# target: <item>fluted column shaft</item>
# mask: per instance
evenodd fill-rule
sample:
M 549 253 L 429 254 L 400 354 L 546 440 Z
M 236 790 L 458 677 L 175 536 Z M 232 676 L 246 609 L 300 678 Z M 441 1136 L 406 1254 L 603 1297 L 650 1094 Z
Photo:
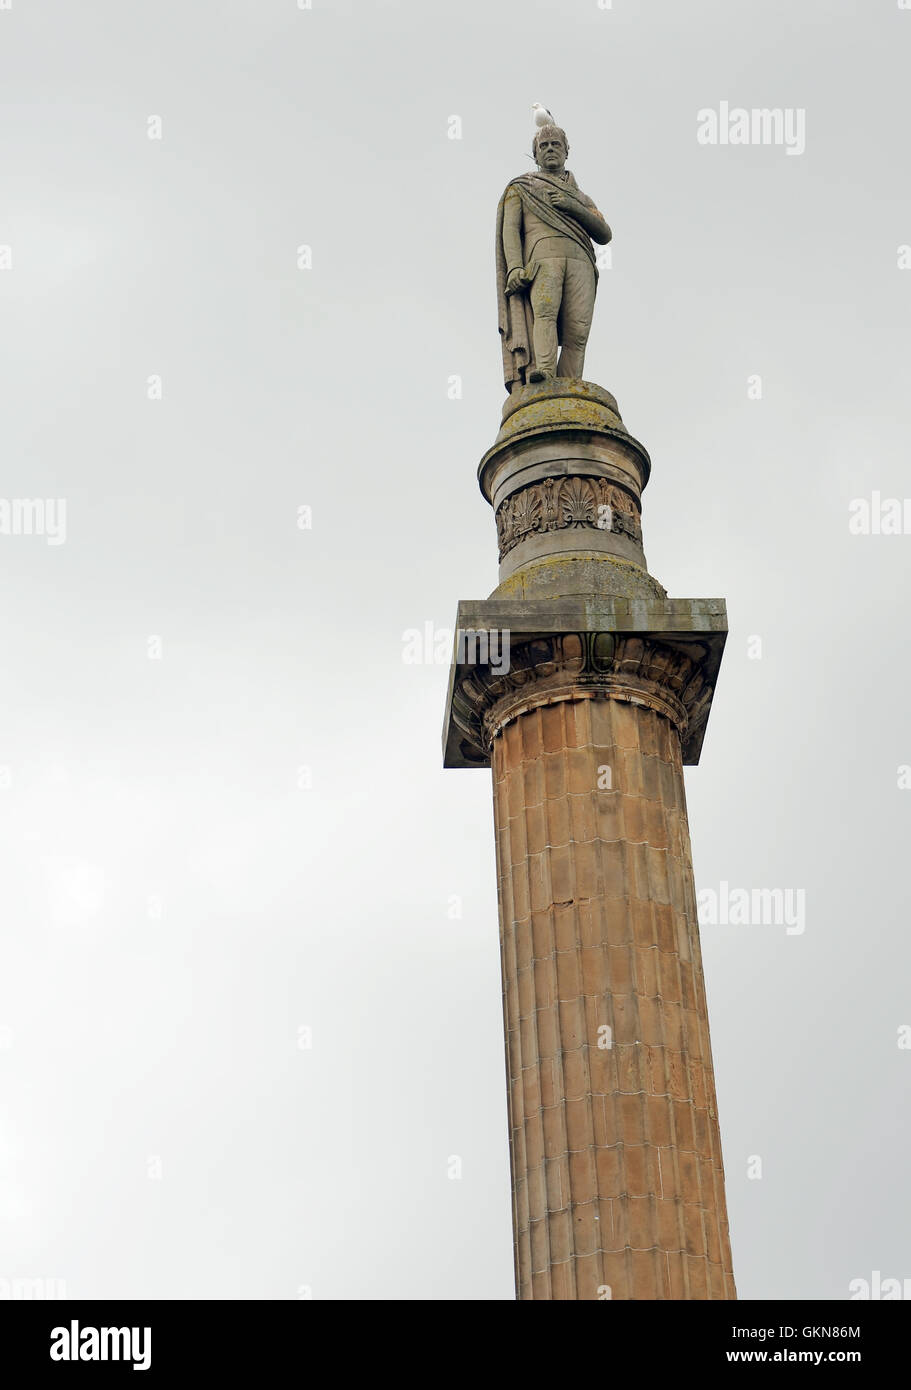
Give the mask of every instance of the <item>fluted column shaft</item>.
M 516 714 L 495 734 L 492 750 L 518 1296 L 522 1299 L 733 1299 L 734 1290 L 717 1113 L 678 729 L 665 713 L 596 690 L 591 698 L 559 699 Z

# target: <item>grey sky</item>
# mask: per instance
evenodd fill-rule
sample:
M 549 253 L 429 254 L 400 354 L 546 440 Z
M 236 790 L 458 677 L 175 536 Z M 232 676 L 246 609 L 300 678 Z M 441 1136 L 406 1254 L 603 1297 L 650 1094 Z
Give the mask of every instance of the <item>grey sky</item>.
M 451 627 L 459 598 L 485 598 L 497 583 L 495 523 L 474 479 L 503 402 L 491 252 L 496 202 L 508 178 L 530 167 L 531 102 L 548 105 L 569 133 L 571 170 L 613 227 L 612 269 L 603 271 L 585 374 L 616 394 L 626 425 L 653 455 L 643 526 L 649 566 L 674 597 L 726 597 L 731 629 L 700 766 L 686 773 L 697 885 L 805 889 L 807 928 L 705 926 L 703 942 L 737 1287 L 742 1298 L 846 1298 L 852 1278 L 911 1275 L 906 1189 L 911 1053 L 896 1044 L 911 1016 L 907 860 L 911 791 L 898 790 L 898 766 L 909 763 L 908 536 L 850 536 L 850 499 L 908 494 L 910 273 L 897 268 L 911 228 L 906 171 L 911 14 L 893 4 L 724 0 L 444 4 L 206 0 L 134 5 L 17 0 L 0 15 L 3 195 L 0 236 L 13 261 L 0 275 L 4 498 L 66 498 L 67 542 L 0 534 L 0 764 L 9 769 L 0 808 L 0 1277 L 63 1278 L 72 1297 L 250 1297 L 510 1299 L 513 1295 L 508 1160 L 490 774 L 441 771 L 445 663 L 405 664 L 403 632 Z M 697 143 L 697 111 L 721 104 L 806 111 L 806 151 Z

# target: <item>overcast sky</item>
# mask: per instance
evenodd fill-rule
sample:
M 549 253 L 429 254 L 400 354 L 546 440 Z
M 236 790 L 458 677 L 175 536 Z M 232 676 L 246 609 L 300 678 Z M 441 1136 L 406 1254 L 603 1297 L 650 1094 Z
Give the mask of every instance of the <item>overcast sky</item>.
M 911 810 L 908 607 L 909 535 L 851 535 L 851 500 L 908 494 L 911 267 L 907 132 L 911 15 L 891 0 L 613 0 L 464 0 L 456 5 L 358 0 L 182 0 L 17 0 L 0 12 L 2 499 L 64 499 L 65 536 L 0 533 L 0 1279 L 62 1280 L 72 1297 L 513 1298 L 508 1153 L 490 773 L 442 770 L 440 742 L 448 659 L 406 664 L 404 633 L 452 628 L 458 599 L 484 599 L 497 584 L 495 525 L 474 473 L 497 431 L 503 395 L 492 260 L 495 207 L 507 179 L 530 168 L 531 102 L 547 104 L 569 133 L 571 170 L 613 227 L 612 266 L 602 272 L 585 376 L 615 393 L 627 426 L 653 456 L 642 520 L 649 567 L 674 597 L 726 597 L 731 628 L 700 766 L 686 772 L 697 888 L 803 889 L 806 927 L 705 925 L 702 934 L 735 1269 L 741 1298 L 847 1298 L 852 1279 L 911 1276 L 909 1050 L 898 1045 L 911 1020 L 908 849 Z M 804 112 L 805 145 L 699 143 L 699 113 L 721 106 Z

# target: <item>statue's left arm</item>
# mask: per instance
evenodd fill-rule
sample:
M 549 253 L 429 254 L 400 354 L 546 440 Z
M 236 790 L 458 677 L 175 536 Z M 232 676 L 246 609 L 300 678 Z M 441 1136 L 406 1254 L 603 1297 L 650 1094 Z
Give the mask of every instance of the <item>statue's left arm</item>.
M 551 195 L 552 205 L 565 214 L 577 221 L 594 241 L 599 244 L 608 244 L 612 237 L 611 229 L 593 202 L 583 194 L 577 192 L 572 194 L 558 191 Z

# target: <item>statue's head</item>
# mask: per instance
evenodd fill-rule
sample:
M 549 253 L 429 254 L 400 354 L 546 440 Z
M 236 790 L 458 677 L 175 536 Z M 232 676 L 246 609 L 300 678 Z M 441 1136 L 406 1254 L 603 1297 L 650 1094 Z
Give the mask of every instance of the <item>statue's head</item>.
M 568 141 L 564 130 L 554 125 L 544 125 L 538 129 L 534 137 L 532 153 L 539 168 L 548 173 L 558 173 L 563 171 L 569 150 Z

